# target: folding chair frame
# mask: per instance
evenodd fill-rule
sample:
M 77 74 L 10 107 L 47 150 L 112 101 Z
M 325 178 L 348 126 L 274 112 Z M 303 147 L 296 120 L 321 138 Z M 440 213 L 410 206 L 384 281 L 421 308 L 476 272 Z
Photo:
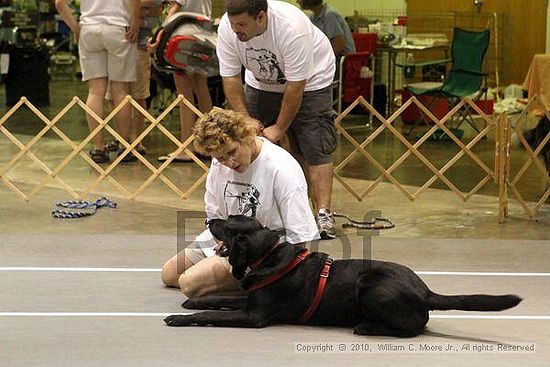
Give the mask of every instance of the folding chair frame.
M 338 86 L 337 109 L 339 115 L 342 111 L 343 99 L 344 81 L 345 73 L 346 57 L 345 55 L 340 58 L 339 66 L 338 79 Z M 375 56 L 370 52 L 358 52 L 351 55 L 358 56 L 364 56 L 367 64 L 367 65 L 373 73 L 375 69 Z M 368 100 L 371 106 L 373 106 L 374 96 L 374 76 L 371 77 L 369 96 Z M 371 125 L 373 118 L 372 113 L 370 113 L 369 122 Z

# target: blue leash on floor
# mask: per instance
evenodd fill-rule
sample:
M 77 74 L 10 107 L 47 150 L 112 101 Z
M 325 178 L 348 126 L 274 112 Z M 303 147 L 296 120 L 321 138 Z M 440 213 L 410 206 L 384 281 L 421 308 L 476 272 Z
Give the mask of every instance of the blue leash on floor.
M 92 202 L 83 200 L 73 201 L 56 202 L 55 206 L 70 209 L 72 210 L 55 209 L 52 211 L 52 215 L 54 218 L 65 219 L 80 218 L 90 216 L 95 214 L 99 208 L 106 207 L 115 208 L 117 207 L 117 203 L 111 200 L 106 197 L 102 197 L 97 200 Z M 83 211 L 77 211 L 77 209 L 86 209 Z
M 375 217 L 369 220 L 361 221 L 357 221 L 352 219 L 346 215 L 341 213 L 333 213 L 333 217 L 338 218 L 345 218 L 349 222 L 341 224 L 343 228 L 347 228 L 352 227 L 362 229 L 390 229 L 395 227 L 395 225 L 389 218 L 379 217 Z

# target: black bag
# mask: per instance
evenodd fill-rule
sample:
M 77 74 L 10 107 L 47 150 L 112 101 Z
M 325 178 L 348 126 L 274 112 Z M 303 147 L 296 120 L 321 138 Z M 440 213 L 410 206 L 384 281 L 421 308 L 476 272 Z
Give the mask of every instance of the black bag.
M 13 106 L 24 96 L 33 104 L 37 106 L 48 106 L 50 102 L 49 97 L 49 76 L 48 72 L 49 60 L 49 53 L 47 49 L 42 47 L 25 48 L 11 47 L 9 51 L 10 60 L 8 73 L 5 81 L 6 85 L 6 106 Z

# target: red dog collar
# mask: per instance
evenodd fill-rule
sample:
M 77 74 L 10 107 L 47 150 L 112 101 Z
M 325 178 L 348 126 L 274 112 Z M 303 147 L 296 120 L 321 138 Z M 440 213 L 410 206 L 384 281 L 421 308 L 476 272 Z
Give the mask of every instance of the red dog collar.
M 276 273 L 273 274 L 252 284 L 247 290 L 250 292 L 264 287 L 275 282 L 284 276 L 288 273 L 303 261 L 309 254 L 308 248 L 303 248 L 297 255 L 289 264 Z

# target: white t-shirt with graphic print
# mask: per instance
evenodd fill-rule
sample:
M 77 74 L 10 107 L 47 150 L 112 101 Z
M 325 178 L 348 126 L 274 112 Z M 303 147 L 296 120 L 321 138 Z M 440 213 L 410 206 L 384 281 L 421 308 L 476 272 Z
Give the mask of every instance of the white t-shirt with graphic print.
M 235 33 L 231 28 L 227 13 L 222 16 L 218 30 L 217 51 L 220 67 L 220 76 L 225 77 L 240 75 L 242 64 L 246 69 L 245 80 L 248 85 L 264 91 L 284 93 L 286 81 L 299 81 L 306 80 L 305 91 L 313 91 L 322 89 L 331 85 L 333 81 L 335 69 L 335 57 L 329 40 L 310 20 L 302 11 L 295 6 L 285 2 L 268 0 L 267 23 L 267 30 L 262 34 L 246 42 L 239 41 Z
M 286 229 L 286 236 L 281 240 L 293 243 L 300 243 L 319 239 L 319 232 L 308 201 L 307 184 L 302 169 L 295 159 L 285 150 L 264 138 L 260 138 L 263 142 L 262 148 L 257 158 L 251 163 L 246 172 L 239 173 L 225 166 L 213 158 L 206 182 L 205 205 L 208 219 L 220 218 L 224 219 L 232 215 L 240 214 L 254 217 L 267 227 L 271 229 Z M 195 242 L 200 246 L 207 256 L 213 256 L 216 244 L 208 228 L 196 238 Z

